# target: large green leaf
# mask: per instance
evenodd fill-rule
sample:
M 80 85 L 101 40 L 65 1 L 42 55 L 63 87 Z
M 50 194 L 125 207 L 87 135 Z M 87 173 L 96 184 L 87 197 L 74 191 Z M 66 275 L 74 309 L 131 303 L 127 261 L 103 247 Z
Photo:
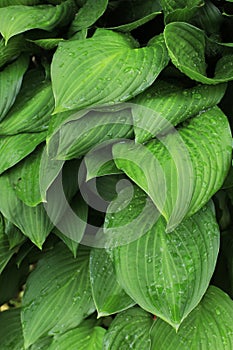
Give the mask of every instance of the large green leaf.
M 131 101 L 134 104 L 132 110 L 136 141 L 141 143 L 156 137 L 160 132 L 164 132 L 188 118 L 197 114 L 201 111 L 214 106 L 219 103 L 224 95 L 226 88 L 226 84 L 220 84 L 211 86 L 207 85 L 198 85 L 189 89 L 176 81 L 176 84 L 168 82 L 163 80 L 159 80 L 143 93 L 139 95 Z
M 108 0 L 100 0 L 97 2 L 94 0 L 86 0 L 84 4 L 79 10 L 75 16 L 75 17 L 70 27 L 70 33 L 74 33 L 81 30 L 89 27 L 95 23 L 98 19 L 98 18 L 102 16 L 106 9 L 108 4 Z
M 40 3 L 42 1 L 40 0 L 1 0 L 0 7 L 3 7 L 15 5 L 35 5 Z
M 175 1 L 177 0 L 160 0 L 165 16 L 166 23 L 170 22 L 179 21 L 189 21 L 195 14 L 200 6 L 203 5 L 203 0 L 190 0 L 186 1 L 182 0 Z
M 228 81 L 233 79 L 233 73 L 232 54 L 225 55 L 220 58 L 216 64 L 214 77 L 208 77 L 206 73 L 205 50 L 205 36 L 204 32 L 190 24 L 181 22 L 174 22 L 169 24 L 165 27 L 164 34 L 166 45 L 171 59 L 174 65 L 182 72 L 192 79 L 200 82 L 204 84 L 215 84 Z
M 6 47 L 4 39 L 1 39 L 0 42 L 0 67 L 4 66 L 7 63 L 12 61 L 20 55 L 24 41 L 21 35 L 19 35 L 9 40 L 9 41 Z
M 153 322 L 152 316 L 143 310 L 137 307 L 135 307 L 121 313 L 117 315 L 106 334 L 105 333 L 103 350 L 120 350 L 118 349 L 126 350 L 130 349 L 137 350 L 146 350 L 150 349 L 151 344 L 150 335 L 150 330 L 152 326 Z
M 31 239 L 31 241 L 41 248 L 47 236 L 52 229 L 53 225 L 48 217 L 44 208 L 42 204 L 39 205 L 33 208 L 26 205 L 18 198 L 15 192 L 11 186 L 10 179 L 8 173 L 4 173 L 6 174 L 0 176 L 0 189 L 1 195 L 0 210 L 6 218 L 17 226 L 25 235 Z
M 104 249 L 94 248 L 96 249 L 92 249 L 90 257 L 90 274 L 92 289 L 93 297 L 98 313 L 98 317 L 107 316 L 121 311 L 127 309 L 135 304 L 135 303 L 125 292 L 119 284 L 116 277 L 113 264 L 109 256 Z
M 65 160 L 79 157 L 84 155 L 101 143 L 106 144 L 106 141 L 124 138 L 130 138 L 133 136 L 132 117 L 129 109 L 116 112 L 104 112 L 92 111 L 80 119 L 78 114 L 78 120 L 72 120 L 61 125 L 57 132 L 49 140 L 48 147 L 55 142 L 57 138 L 59 133 L 59 143 L 56 156 L 56 159 Z M 75 119 L 75 115 L 69 118 Z
M 0 8 L 0 31 L 6 42 L 7 43 L 10 38 L 20 33 L 33 29 L 41 29 L 49 31 L 53 29 L 58 25 L 65 25 L 70 19 L 74 13 L 74 4 L 73 0 L 68 0 L 56 6 L 49 5 L 27 6 L 22 5 L 10 6 L 4 8 Z
M 159 316 L 174 327 L 178 328 L 180 324 L 185 318 L 200 301 L 208 286 L 215 267 L 219 248 L 219 229 L 214 215 L 210 205 L 205 207 L 190 218 L 186 219 L 171 233 L 165 233 L 166 224 L 163 217 L 157 219 L 150 215 L 150 209 L 144 208 L 146 196 L 142 191 L 138 201 L 135 205 L 139 211 L 144 212 L 145 220 L 150 227 L 148 231 L 146 224 L 139 226 L 135 220 L 135 210 L 133 204 L 116 213 L 112 210 L 107 216 L 107 228 L 110 235 L 117 232 L 120 225 L 123 230 L 123 223 L 128 233 L 128 225 L 134 226 L 134 232 L 139 238 L 132 242 L 112 249 L 113 259 L 118 281 L 135 302 L 148 311 Z M 154 206 L 151 202 L 147 206 Z
M 84 318 L 94 311 L 94 306 L 92 298 L 88 271 L 89 267 L 89 249 L 80 246 L 78 252 L 77 259 L 74 259 L 68 249 L 62 244 L 58 244 L 54 249 L 46 254 L 38 263 L 37 267 L 30 276 L 27 281 L 26 290 L 23 298 L 22 321 L 25 344 L 26 349 L 39 338 L 47 334 L 52 335 L 62 333 L 77 326 Z
M 0 121 L 3 120 L 11 106 L 13 105 L 17 95 L 20 89 L 22 81 L 24 74 L 27 69 L 28 65 L 28 58 L 23 56 L 17 60 L 13 63 L 8 66 L 2 71 L 0 73 L 0 81 L 1 79 L 0 92 L 1 97 L 0 106 Z
M 215 107 L 189 120 L 182 126 L 178 130 L 161 137 L 157 140 L 153 140 L 145 145 L 139 145 L 135 144 L 131 141 L 115 144 L 113 147 L 113 153 L 117 167 L 122 170 L 150 196 L 155 204 L 168 222 L 167 227 L 167 231 L 171 230 L 179 224 L 184 217 L 192 215 L 200 209 L 221 187 L 228 172 L 231 162 L 232 143 L 231 134 L 228 121 L 226 117 L 219 108 Z
M 22 331 L 20 320 L 20 309 L 12 309 L 0 313 L 0 348 L 3 350 L 24 350 L 24 347 Z
M 0 137 L 0 174 L 2 173 L 16 164 L 24 158 L 34 150 L 39 144 L 45 140 L 46 136 L 46 132 L 39 133 L 27 133 L 10 136 Z
M 106 331 L 104 328 L 97 326 L 95 320 L 85 320 L 80 326 L 65 333 L 60 336 L 55 336 L 52 344 L 49 350 L 68 350 L 66 349 L 73 350 L 102 350 L 104 336 Z
M 131 40 L 121 34 L 105 30 L 98 30 L 98 34 L 91 38 L 84 40 L 66 42 L 60 44 L 53 58 L 51 69 L 52 82 L 55 99 L 55 113 L 71 109 L 81 109 L 85 107 L 110 104 L 114 104 L 125 101 L 131 98 L 144 90 L 151 85 L 161 71 L 168 64 L 168 57 L 164 41 L 163 36 L 158 36 L 150 46 L 139 48 L 134 48 Z
M 233 327 L 232 323 L 233 313 L 233 303 L 229 296 L 219 289 L 213 286 L 210 286 L 205 296 L 197 307 L 193 310 L 180 327 L 178 333 L 167 324 L 161 320 L 157 319 L 152 329 L 151 335 L 152 343 L 151 350 L 170 350 L 174 349 L 185 350 L 199 350 L 203 349 L 208 350 L 216 349 L 221 350 L 230 350 L 233 346 Z
M 161 6 L 159 1 L 149 0 L 142 1 L 138 0 L 129 0 L 125 1 L 120 1 L 111 9 L 110 7 L 107 22 L 107 26 L 110 26 L 111 29 L 119 30 L 124 32 L 131 31 L 144 24 L 155 18 L 159 14 L 161 13 Z
M 32 71 L 27 74 L 23 83 L 22 89 L 19 93 L 13 106 L 5 118 L 0 124 L 0 135 L 10 135 L 28 132 L 32 133 L 45 131 L 48 127 L 51 114 L 54 108 L 54 100 L 52 91 L 51 82 L 44 80 L 44 76 L 40 72 Z

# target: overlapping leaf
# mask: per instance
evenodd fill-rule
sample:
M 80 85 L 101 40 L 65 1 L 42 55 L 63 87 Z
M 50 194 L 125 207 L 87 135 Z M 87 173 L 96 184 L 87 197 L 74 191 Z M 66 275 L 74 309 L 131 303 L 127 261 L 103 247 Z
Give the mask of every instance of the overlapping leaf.
M 201 0 L 187 0 L 189 1 L 180 0 L 176 1 L 172 0 L 173 1 L 167 0 L 160 0 L 163 10 L 165 14 L 165 18 L 167 23 L 169 22 L 180 21 L 187 21 L 191 19 L 195 14 L 198 10 L 199 7 L 203 5 L 203 1 Z
M 112 235 L 117 232 L 119 227 L 125 231 L 130 225 L 134 227 L 134 232 L 139 238 L 133 242 L 112 249 L 116 273 L 119 282 L 132 299 L 144 309 L 162 318 L 176 328 L 200 301 L 206 291 L 215 268 L 219 247 L 219 229 L 210 204 L 202 209 L 190 218 L 185 220 L 171 233 L 167 234 L 165 230 L 166 226 L 165 221 L 162 217 L 158 218 L 152 216 L 149 211 L 152 203 L 148 203 L 149 210 L 145 207 L 146 196 L 141 190 L 139 199 L 134 208 L 134 202 L 117 213 L 113 211 L 114 205 L 110 207 L 111 211 L 106 218 L 106 228 L 111 230 L 107 234 Z M 145 221 L 144 225 L 138 225 L 135 219 L 135 207 L 140 214 L 144 213 Z M 149 230 L 146 226 L 150 224 Z
M 125 36 L 111 31 L 103 30 L 92 38 L 78 41 L 71 41 L 60 44 L 53 58 L 51 69 L 52 81 L 56 108 L 55 113 L 71 109 L 81 109 L 89 106 L 106 105 L 110 105 L 125 101 L 141 92 L 151 85 L 161 71 L 168 64 L 168 58 L 163 38 L 163 36 L 158 36 L 151 46 L 140 48 L 134 48 L 131 41 Z
M 184 321 L 179 329 L 178 333 L 167 324 L 161 320 L 157 319 L 152 329 L 151 335 L 152 343 L 151 350 L 168 350 L 177 349 L 181 350 L 194 349 L 204 349 L 208 350 L 212 349 L 227 350 L 232 348 L 233 344 L 233 328 L 232 324 L 233 310 L 233 303 L 229 296 L 219 289 L 213 286 L 210 286 L 205 296 L 200 303 L 190 314 Z
M 185 216 L 190 216 L 199 210 L 212 196 L 222 185 L 230 167 L 231 159 L 231 134 L 227 118 L 219 108 L 215 107 L 207 111 L 190 120 L 176 131 L 166 135 L 159 140 L 153 140 L 144 146 L 135 144 L 131 141 L 117 144 L 113 146 L 113 153 L 117 167 L 122 170 L 148 194 L 168 222 L 167 231 L 171 230 L 177 226 Z
M 204 32 L 188 23 L 180 22 L 174 22 L 169 24 L 165 27 L 164 34 L 166 45 L 171 59 L 174 65 L 182 72 L 192 79 L 200 82 L 204 84 L 215 84 L 228 81 L 233 79 L 233 71 L 232 54 L 227 54 L 221 57 L 216 64 L 214 77 L 208 77 L 206 73 L 205 52 L 205 36 Z
M 0 138 L 0 174 L 6 170 L 10 168 L 19 162 L 33 151 L 39 144 L 45 140 L 46 136 L 46 132 L 39 133 L 24 133 L 11 136 L 5 136 Z
M 0 210 L 6 218 L 17 226 L 25 235 L 31 239 L 31 241 L 41 248 L 47 236 L 51 230 L 53 226 L 53 224 L 48 217 L 44 208 L 42 204 L 35 207 L 29 207 L 22 202 L 17 196 L 11 186 L 10 180 L 7 173 L 0 176 L 0 187 L 1 195 Z
M 55 336 L 53 343 L 49 349 L 51 350 L 55 350 L 59 348 L 59 350 L 77 350 L 75 349 L 84 350 L 102 350 L 104 336 L 106 331 L 105 329 L 95 324 L 96 322 L 92 320 L 86 320 L 78 327 L 65 333 L 60 336 Z
M 12 61 L 17 58 L 20 54 L 22 50 L 22 47 L 24 42 L 22 36 L 18 35 L 11 39 L 6 46 L 5 43 L 4 39 L 1 39 L 0 42 L 0 67 L 4 66 L 7 63 Z
M 104 341 L 103 350 L 107 350 L 109 349 L 114 350 L 123 349 L 146 350 L 150 349 L 151 344 L 150 335 L 150 330 L 152 326 L 153 322 L 152 316 L 143 310 L 137 307 L 135 307 L 121 313 L 115 318 L 106 334 L 105 333 Z
M 2 273 L 2 272 L 9 261 L 15 252 L 14 250 L 10 250 L 9 243 L 7 236 L 5 233 L 5 227 L 4 220 L 0 212 L 0 273 Z
M 39 338 L 47 334 L 52 335 L 64 332 L 79 325 L 84 318 L 94 311 L 94 306 L 91 294 L 89 277 L 88 273 L 89 261 L 89 250 L 84 247 L 79 247 L 77 259 L 74 259 L 69 251 L 61 242 L 52 251 L 47 253 L 39 262 L 36 269 L 30 276 L 28 280 L 26 290 L 23 299 L 22 322 L 26 349 Z
M 54 108 L 54 99 L 51 84 L 49 81 L 45 81 L 42 73 L 39 71 L 33 71 L 27 74 L 20 92 L 13 106 L 5 118 L 0 124 L 0 135 L 13 135 L 18 133 L 37 132 L 45 131 L 48 127 L 51 114 Z
M 0 81 L 1 79 L 0 92 L 1 97 L 0 106 L 0 121 L 2 121 L 6 115 L 8 111 L 13 104 L 16 98 L 20 88 L 24 74 L 28 67 L 28 58 L 23 56 L 0 72 Z
M 125 292 L 119 284 L 117 280 L 114 270 L 113 264 L 109 256 L 104 249 L 97 249 L 92 249 L 90 257 L 90 274 L 93 296 L 94 301 L 98 312 L 98 317 L 102 317 L 116 313 L 126 309 L 134 305 L 135 303 Z
M 57 132 L 49 139 L 48 147 L 51 148 L 51 144 L 55 143 L 58 135 L 59 139 L 59 143 L 56 156 L 56 159 L 65 160 L 79 157 L 84 155 L 101 143 L 105 144 L 106 141 L 124 138 L 129 138 L 133 136 L 132 117 L 129 109 L 116 112 L 104 112 L 92 111 L 83 117 L 76 120 L 72 120 L 61 125 Z M 75 115 L 69 118 L 75 119 Z
M 156 137 L 159 133 L 167 131 L 186 119 L 197 114 L 201 111 L 214 106 L 220 102 L 226 90 L 226 84 L 219 84 L 214 86 L 204 85 L 198 85 L 189 89 L 176 81 L 176 84 L 160 80 L 156 82 L 147 90 L 132 100 L 133 106 L 132 111 L 135 129 L 135 137 L 137 142 L 144 142 Z
M 8 6 L 0 9 L 0 32 L 4 38 L 6 42 L 12 37 L 20 33 L 33 29 L 41 29 L 49 31 L 58 25 L 65 25 L 70 18 L 74 12 L 74 3 L 72 0 L 68 0 L 56 6 L 49 5 L 27 6 L 22 5 Z

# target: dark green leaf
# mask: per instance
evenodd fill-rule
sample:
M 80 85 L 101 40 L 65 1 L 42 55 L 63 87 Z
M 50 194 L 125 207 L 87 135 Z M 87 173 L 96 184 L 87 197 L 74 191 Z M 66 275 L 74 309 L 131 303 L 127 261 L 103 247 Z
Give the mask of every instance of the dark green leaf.
M 2 273 L 2 272 L 9 261 L 15 252 L 14 250 L 10 250 L 9 242 L 6 234 L 5 233 L 5 225 L 3 217 L 0 212 L 0 273 Z
M 187 0 L 189 1 L 181 0 L 160 0 L 165 16 L 166 23 L 170 22 L 179 21 L 189 21 L 195 14 L 198 10 L 199 7 L 204 4 L 203 0 Z
M 22 331 L 20 319 L 20 309 L 11 309 L 13 310 L 8 310 L 0 313 L 0 348 L 3 350 L 24 350 L 23 336 Z
M 4 66 L 7 63 L 12 61 L 17 58 L 20 54 L 22 49 L 23 43 L 24 42 L 22 36 L 20 35 L 10 39 L 6 47 L 4 39 L 1 39 L 0 42 L 0 67 Z

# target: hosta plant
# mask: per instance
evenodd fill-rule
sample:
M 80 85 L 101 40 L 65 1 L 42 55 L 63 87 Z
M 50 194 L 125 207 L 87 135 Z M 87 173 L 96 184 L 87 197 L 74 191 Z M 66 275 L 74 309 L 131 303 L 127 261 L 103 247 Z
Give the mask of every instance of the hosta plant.
M 7 350 L 102 350 L 194 350 L 201 349 L 233 350 L 233 185 L 232 148 L 233 107 L 233 1 L 110 0 L 0 0 L 0 306 L 0 350 Z

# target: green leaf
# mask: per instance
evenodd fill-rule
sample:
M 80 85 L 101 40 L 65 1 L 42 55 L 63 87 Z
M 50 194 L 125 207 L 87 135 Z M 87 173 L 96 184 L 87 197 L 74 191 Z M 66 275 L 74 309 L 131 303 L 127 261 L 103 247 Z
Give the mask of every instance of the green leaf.
M 6 47 L 5 42 L 4 38 L 0 40 L 0 68 L 2 67 L 7 63 L 12 61 L 17 58 L 20 54 L 22 50 L 22 48 L 24 41 L 21 35 L 19 35 L 9 40 L 9 41 Z
M 18 247 L 26 240 L 26 238 L 19 229 L 8 220 L 5 217 L 5 233 L 8 238 L 10 250 Z
M 106 9 L 108 4 L 108 0 L 100 0 L 97 2 L 94 0 L 86 0 L 84 4 L 79 10 L 75 16 L 75 17 L 69 29 L 70 33 L 74 33 L 91 26 L 102 16 Z
M 40 339 L 38 341 L 30 346 L 29 350 L 46 350 L 50 349 L 51 344 L 53 340 L 53 337 L 48 337 Z
M 0 212 L 0 275 L 4 269 L 11 258 L 15 252 L 15 251 L 10 249 L 9 242 L 6 234 L 5 233 L 5 226 L 3 217 Z
M 39 72 L 33 71 L 26 75 L 21 91 L 19 93 L 13 106 L 5 118 L 0 124 L 0 135 L 11 135 L 28 132 L 32 133 L 35 132 L 41 132 L 47 130 L 51 115 L 54 108 L 54 101 L 51 82 L 45 81 L 43 75 Z
M 70 206 L 64 214 L 60 221 L 57 225 L 58 228 L 55 227 L 53 231 L 67 246 L 73 254 L 75 258 L 76 257 L 79 244 L 83 237 L 87 224 L 88 211 L 88 207 L 86 203 L 80 194 L 77 194 L 73 199 Z M 74 220 L 74 214 L 79 217 L 79 219 Z
M 58 244 L 39 261 L 36 268 L 29 277 L 23 299 L 22 320 L 23 330 L 25 342 L 25 347 L 27 348 L 41 337 L 47 335 L 53 335 L 63 333 L 68 330 L 77 326 L 83 319 L 94 311 L 94 307 L 91 294 L 89 277 L 88 273 L 89 261 L 89 249 L 80 246 L 78 252 L 77 259 L 74 259 L 68 249 L 62 244 Z
M 129 109 L 116 112 L 105 112 L 91 111 L 80 119 L 78 114 L 78 120 L 72 120 L 61 125 L 58 132 L 59 134 L 59 143 L 56 156 L 56 159 L 62 160 L 66 160 L 79 157 L 84 155 L 97 146 L 97 145 L 104 144 L 108 141 L 113 139 L 129 138 L 133 136 L 132 117 Z M 50 143 L 54 143 L 53 139 L 58 137 L 56 132 L 53 137 L 49 139 L 48 147 L 50 147 Z M 75 115 L 70 118 L 74 119 Z
M 81 109 L 89 106 L 106 105 L 110 105 L 125 101 L 143 91 L 150 86 L 168 62 L 168 58 L 163 36 L 158 36 L 154 41 L 154 45 L 141 48 L 133 48 L 131 43 L 127 37 L 121 34 L 101 29 L 95 37 L 84 40 L 64 42 L 60 44 L 53 58 L 51 69 L 52 82 L 55 99 L 55 113 L 71 109 Z
M 199 113 L 201 111 L 213 107 L 220 102 L 226 90 L 226 84 L 220 84 L 212 86 L 206 85 L 199 85 L 189 88 L 178 84 L 178 82 L 172 83 L 166 81 L 158 80 L 149 88 L 131 101 L 133 103 L 132 112 L 135 127 L 134 128 L 136 141 L 142 143 L 156 137 L 159 133 L 167 131 L 182 122 L 186 119 Z
M 4 70 L 0 72 L 0 81 L 1 79 L 0 92 L 1 97 L 0 106 L 0 121 L 2 121 L 13 104 L 20 89 L 22 81 L 24 74 L 27 69 L 28 65 L 28 58 L 22 56 L 17 60 L 13 63 L 7 66 Z
M 233 309 L 233 303 L 229 296 L 219 289 L 213 286 L 210 286 L 205 296 L 197 307 L 193 310 L 180 327 L 178 333 L 167 324 L 161 320 L 156 320 L 152 329 L 151 335 L 152 343 L 151 350 L 166 350 L 177 349 L 181 350 L 194 349 L 217 349 L 222 350 L 231 349 L 233 346 L 233 329 L 232 325 Z
M 167 231 L 174 229 L 182 220 L 184 217 L 192 215 L 198 211 L 221 187 L 228 172 L 231 162 L 232 143 L 231 134 L 228 121 L 226 117 L 219 108 L 215 107 L 189 120 L 175 132 L 159 137 L 159 140 L 152 140 L 148 144 L 144 145 L 135 144 L 131 141 L 115 144 L 113 147 L 113 155 L 117 166 L 151 197 L 154 203 L 165 218 L 167 222 Z
M 96 248 L 92 249 L 90 257 L 90 276 L 92 288 L 93 297 L 98 313 L 98 317 L 107 316 L 127 309 L 135 304 L 135 303 L 125 292 L 119 284 L 116 277 L 113 264 L 110 258 L 105 249 L 100 249 Z
M 39 173 L 42 154 L 45 148 L 43 147 L 38 148 L 32 153 L 11 169 L 11 173 L 10 178 L 11 184 L 18 198 L 28 206 L 34 207 L 41 203 L 42 201 L 39 184 Z
M 201 300 L 208 286 L 214 270 L 219 249 L 219 242 L 220 236 L 218 226 L 210 205 L 203 208 L 190 218 L 186 219 L 171 233 L 165 233 L 166 224 L 164 218 L 157 218 L 150 213 L 154 206 L 150 201 L 145 208 L 146 195 L 140 190 L 137 203 L 133 203 L 117 213 L 112 210 L 106 217 L 107 227 L 110 236 L 117 233 L 119 227 L 128 231 L 128 227 L 133 226 L 138 238 L 130 243 L 112 249 L 114 264 L 118 281 L 132 299 L 144 309 L 158 316 L 177 329 L 184 319 Z M 146 217 L 144 225 L 139 226 L 135 221 L 135 207 L 140 215 Z M 117 206 L 121 208 L 119 201 Z
M 150 349 L 151 344 L 150 335 L 150 330 L 152 326 L 153 322 L 152 316 L 143 310 L 137 307 L 135 307 L 121 313 L 116 316 L 105 335 L 104 339 L 104 343 L 103 350 L 109 350 L 107 349 L 116 350 L 121 349 L 146 350 Z
M 23 203 L 20 199 L 18 199 L 12 187 L 11 187 L 9 175 L 7 173 L 0 176 L 0 189 L 1 195 L 0 210 L 6 218 L 19 228 L 31 241 L 41 248 L 47 236 L 52 229 L 53 225 L 48 217 L 44 208 L 42 204 L 35 207 L 29 207 Z
M 1 0 L 0 7 L 5 7 L 15 5 L 36 5 L 40 3 L 42 1 L 40 0 Z
M 33 151 L 39 144 L 45 140 L 46 136 L 46 132 L 39 133 L 27 133 L 10 136 L 0 137 L 0 174 L 6 170 L 10 168 L 19 162 Z
M 28 40 L 28 41 L 33 43 L 37 45 L 43 49 L 47 50 L 51 50 L 57 47 L 59 43 L 65 41 L 63 38 L 46 38 L 46 39 Z
M 159 1 L 149 0 L 142 1 L 138 0 L 129 0 L 127 1 L 119 1 L 116 7 L 113 7 L 113 10 L 109 13 L 108 17 L 110 21 L 109 24 L 107 20 L 107 25 L 110 29 L 114 29 L 119 30 L 125 32 L 131 31 L 148 22 L 153 19 L 159 14 L 161 13 L 161 7 Z
M 75 349 L 82 350 L 102 350 L 103 343 L 103 339 L 106 331 L 104 328 L 95 325 L 95 321 L 91 320 L 85 320 L 80 326 L 65 333 L 60 336 L 55 336 L 52 344 L 49 350 L 57 350 L 55 349 L 64 350 L 77 350 Z
M 165 16 L 165 20 L 167 24 L 168 22 L 181 21 L 188 21 L 195 15 L 198 10 L 199 7 L 203 5 L 203 1 L 201 0 L 190 0 L 186 1 L 182 0 L 174 1 L 176 0 L 160 0 Z
M 206 73 L 205 52 L 205 35 L 203 31 L 187 23 L 178 22 L 174 22 L 166 25 L 164 32 L 164 36 L 169 55 L 174 65 L 182 72 L 192 79 L 200 82 L 204 84 L 215 84 L 228 81 L 233 79 L 233 72 L 232 55 L 230 54 L 221 57 L 216 64 L 214 76 L 213 78 L 208 77 Z
M 24 347 L 22 331 L 20 320 L 20 309 L 12 309 L 0 313 L 0 346 L 2 350 L 24 350 Z
M 10 6 L 4 8 L 0 8 L 0 31 L 6 42 L 7 43 L 10 38 L 20 33 L 33 29 L 41 29 L 45 30 L 50 31 L 59 25 L 65 25 L 70 18 L 74 12 L 74 4 L 72 0 L 68 0 L 56 6 L 49 5 L 27 6 L 22 5 Z
M 166 224 L 163 217 L 156 215 L 156 207 L 138 187 L 132 199 L 129 203 L 129 195 L 130 188 L 126 187 L 118 197 L 109 207 L 105 222 L 105 242 L 114 244 L 109 244 L 118 281 L 132 299 L 144 309 L 162 318 L 176 328 L 199 302 L 206 290 L 215 268 L 219 247 L 219 229 L 211 205 L 204 207 L 197 213 L 190 218 L 186 219 L 171 233 L 165 233 Z M 128 199 L 128 203 L 126 206 L 126 199 Z M 125 239 L 125 232 L 128 233 Z M 147 217 L 151 218 L 149 222 Z

